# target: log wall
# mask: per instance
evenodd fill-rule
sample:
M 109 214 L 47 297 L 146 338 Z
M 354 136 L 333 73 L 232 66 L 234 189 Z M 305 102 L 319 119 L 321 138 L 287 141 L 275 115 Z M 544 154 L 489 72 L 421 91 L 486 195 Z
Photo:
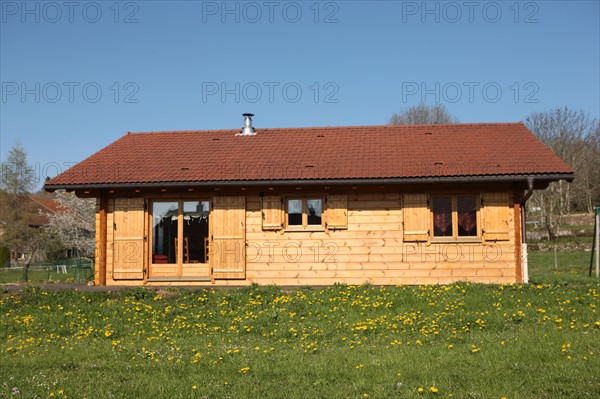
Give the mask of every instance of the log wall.
M 252 284 L 301 285 L 330 285 L 335 283 L 388 285 L 409 284 L 446 284 L 458 281 L 469 281 L 487 283 L 502 283 L 519 282 L 521 275 L 516 244 L 519 239 L 514 230 L 520 225 L 514 215 L 518 207 L 507 203 L 509 234 L 503 241 L 482 240 L 478 242 L 435 243 L 431 242 L 407 242 L 403 235 L 403 221 L 402 196 L 399 192 L 347 192 L 347 228 L 321 231 L 302 231 L 268 230 L 263 227 L 263 204 L 259 193 L 247 193 L 245 199 L 245 279 L 218 279 L 206 279 L 199 281 L 168 280 L 168 272 L 164 268 L 160 279 L 147 279 L 152 272 L 147 240 L 144 249 L 145 277 L 141 280 L 114 279 L 113 270 L 115 260 L 113 251 L 115 214 L 114 200 L 107 201 L 106 228 L 101 230 L 97 224 L 97 242 L 101 242 L 98 231 L 106 230 L 106 285 L 158 285 L 235 286 Z M 199 264 L 203 269 L 198 275 L 210 274 L 209 264 Z M 211 212 L 210 226 L 219 223 Z M 96 267 L 96 283 L 100 284 L 102 279 Z M 103 220 L 98 212 L 97 223 Z M 513 200 L 513 191 L 507 197 Z M 145 226 L 151 225 L 147 219 Z

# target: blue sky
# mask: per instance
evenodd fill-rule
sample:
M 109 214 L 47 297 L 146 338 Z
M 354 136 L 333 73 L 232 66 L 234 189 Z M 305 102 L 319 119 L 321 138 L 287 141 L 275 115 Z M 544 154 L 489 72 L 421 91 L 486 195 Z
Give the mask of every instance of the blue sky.
M 41 179 L 87 157 L 129 131 L 242 128 L 242 112 L 253 112 L 256 127 L 283 127 L 385 124 L 394 111 L 420 103 L 442 102 L 461 122 L 499 122 L 523 120 L 529 113 L 565 105 L 600 117 L 600 1 L 226 1 L 0 1 L 0 44 L 0 155 L 2 160 L 18 138 Z

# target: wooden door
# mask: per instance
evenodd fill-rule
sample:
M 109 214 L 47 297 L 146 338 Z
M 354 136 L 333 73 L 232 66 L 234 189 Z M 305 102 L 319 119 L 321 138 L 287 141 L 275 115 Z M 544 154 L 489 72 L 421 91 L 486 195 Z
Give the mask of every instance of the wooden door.
M 113 279 L 118 280 L 124 279 L 131 280 L 139 280 L 144 278 L 145 248 L 145 212 L 144 199 L 140 198 L 117 198 L 115 201 L 114 211 L 113 238 Z
M 213 201 L 213 206 L 211 218 L 212 238 L 210 256 L 210 260 L 214 279 L 245 279 L 246 266 L 245 257 L 245 197 L 240 196 L 230 197 L 215 197 Z

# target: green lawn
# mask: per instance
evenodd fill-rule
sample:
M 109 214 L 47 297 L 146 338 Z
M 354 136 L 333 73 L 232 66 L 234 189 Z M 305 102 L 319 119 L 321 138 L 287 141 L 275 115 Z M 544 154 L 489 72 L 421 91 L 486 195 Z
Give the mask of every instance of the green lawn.
M 336 286 L 322 289 L 304 288 L 283 293 L 278 287 L 252 287 L 235 290 L 158 290 L 135 289 L 116 292 L 47 291 L 32 287 L 0 294 L 0 397 L 79 398 L 416 398 L 600 398 L 600 314 L 600 284 L 587 282 L 569 284 L 489 285 L 467 284 L 409 287 Z
M 589 267 L 591 252 L 578 251 L 576 252 L 560 251 L 556 252 L 557 268 L 555 265 L 555 255 L 554 251 L 538 252 L 529 251 L 528 256 L 528 263 L 529 267 L 530 281 L 534 283 L 583 283 L 598 282 L 599 280 L 595 278 L 595 265 L 594 263 L 592 277 L 589 277 Z

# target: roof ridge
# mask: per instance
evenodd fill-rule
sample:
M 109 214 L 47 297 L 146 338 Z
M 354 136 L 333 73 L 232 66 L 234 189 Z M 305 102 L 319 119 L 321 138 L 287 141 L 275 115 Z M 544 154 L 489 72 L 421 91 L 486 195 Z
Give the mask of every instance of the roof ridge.
M 345 125 L 323 126 L 288 127 L 264 127 L 254 126 L 255 130 L 263 131 L 284 130 L 309 130 L 354 129 L 386 128 L 391 129 L 400 128 L 410 129 L 428 127 L 438 128 L 439 127 L 444 127 L 477 126 L 477 127 L 488 126 L 506 126 L 523 125 L 523 122 L 473 122 L 469 123 L 432 124 L 417 124 L 395 125 L 386 124 L 382 125 Z M 242 128 L 233 128 L 229 129 L 185 130 L 146 131 L 130 132 L 129 130 L 126 135 L 168 134 L 203 133 L 231 133 L 239 130 Z

